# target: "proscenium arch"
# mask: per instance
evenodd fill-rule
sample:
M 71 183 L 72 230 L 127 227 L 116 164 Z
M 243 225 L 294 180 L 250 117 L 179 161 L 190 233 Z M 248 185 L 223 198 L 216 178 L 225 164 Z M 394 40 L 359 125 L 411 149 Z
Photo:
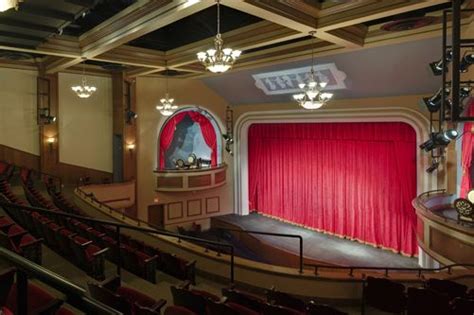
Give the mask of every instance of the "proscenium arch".
M 182 106 L 171 115 L 161 120 L 159 125 L 157 138 L 156 151 L 156 157 L 155 161 L 156 165 L 155 168 L 158 169 L 160 164 L 160 146 L 161 134 L 164 127 L 170 119 L 179 113 L 190 111 L 196 111 L 200 113 L 204 116 L 209 119 L 209 120 L 213 126 L 216 133 L 217 149 L 217 163 L 218 165 L 223 163 L 223 152 L 222 137 L 224 126 L 214 113 L 210 111 L 199 106 L 188 105 L 186 106 Z
M 301 110 L 269 111 L 258 111 L 245 113 L 236 120 L 234 132 L 235 140 L 234 181 L 234 211 L 236 214 L 245 215 L 249 214 L 248 167 L 248 131 L 251 124 L 268 123 L 334 123 L 349 122 L 353 123 L 362 122 L 401 122 L 406 123 L 412 127 L 416 133 L 416 140 L 417 146 L 424 142 L 429 136 L 429 120 L 419 112 L 414 110 L 402 107 L 378 107 L 376 108 L 340 109 L 325 109 L 314 111 Z M 429 154 L 424 154 L 421 150 L 417 150 L 417 155 L 416 159 L 417 167 L 417 194 L 427 191 L 437 189 L 437 182 L 436 177 L 424 171 L 430 164 Z M 431 267 L 432 263 L 423 251 L 419 247 L 419 262 L 422 267 Z

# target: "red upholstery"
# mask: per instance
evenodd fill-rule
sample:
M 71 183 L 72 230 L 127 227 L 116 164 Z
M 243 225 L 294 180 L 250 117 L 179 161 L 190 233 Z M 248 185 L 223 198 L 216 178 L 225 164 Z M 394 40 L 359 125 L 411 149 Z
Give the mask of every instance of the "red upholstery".
M 184 307 L 178 306 L 171 306 L 167 307 L 164 313 L 164 315 L 199 315 L 191 311 Z M 256 315 L 258 315 L 257 313 Z
M 85 251 L 86 257 L 86 258 L 88 261 L 92 261 L 94 258 L 94 254 L 101 250 L 102 249 L 95 245 L 91 245 L 87 246 L 87 247 Z
M 85 238 L 80 236 L 75 236 L 73 239 L 76 244 L 80 244 L 81 245 L 88 242 L 88 241 L 90 241 Z
M 138 261 L 141 267 L 144 267 L 145 263 L 145 261 L 149 259 L 151 257 L 149 256 L 148 255 L 144 253 L 139 251 L 135 251 L 136 256 L 137 254 L 138 260 Z
M 62 307 L 54 314 L 57 315 L 73 315 L 76 314 L 72 311 L 64 307 Z
M 0 307 L 0 314 L 7 315 L 14 315 L 12 311 L 9 309 L 5 307 Z
M 0 227 L 8 226 L 9 225 L 13 224 L 13 222 L 9 219 L 5 217 L 1 216 L 3 217 L 0 217 Z
M 2 174 L 7 170 L 8 166 L 9 165 L 3 162 L 0 162 L 0 174 Z
M 28 283 L 28 314 L 36 313 L 36 311 L 42 308 L 46 305 L 51 304 L 54 299 L 54 297 L 44 290 L 32 283 Z M 13 311 L 12 312 L 16 314 L 17 300 L 17 288 L 15 284 L 10 291 L 7 301 L 6 306 Z
M 231 302 L 227 302 L 229 303 L 226 303 L 229 307 L 236 311 L 241 315 L 259 315 L 259 313 L 244 306 L 236 303 Z
M 118 287 L 116 293 L 118 294 L 126 299 L 130 304 L 136 303 L 141 306 L 147 307 L 151 307 L 155 305 L 156 301 L 152 298 L 134 289 L 126 287 Z
M 25 232 L 25 230 L 21 227 L 20 226 L 15 224 L 16 225 L 12 225 L 8 230 L 8 236 L 11 236 L 19 234 Z

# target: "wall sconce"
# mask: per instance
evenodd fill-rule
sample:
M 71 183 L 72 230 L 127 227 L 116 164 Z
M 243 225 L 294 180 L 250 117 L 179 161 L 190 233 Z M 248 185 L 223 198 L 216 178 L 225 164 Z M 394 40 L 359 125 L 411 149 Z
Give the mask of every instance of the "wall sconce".
M 131 153 L 132 155 L 132 153 L 135 148 L 135 144 L 133 143 L 129 143 L 131 144 L 127 144 L 126 147 L 129 151 Z
M 49 147 L 49 151 L 52 152 L 54 143 L 56 142 L 56 138 L 54 137 L 49 137 L 46 139 L 46 143 L 47 142 Z

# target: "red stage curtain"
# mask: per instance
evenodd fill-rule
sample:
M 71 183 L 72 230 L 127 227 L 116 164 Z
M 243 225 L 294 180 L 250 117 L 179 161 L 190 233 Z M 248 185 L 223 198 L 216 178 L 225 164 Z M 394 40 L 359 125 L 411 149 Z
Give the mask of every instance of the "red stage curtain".
M 474 127 L 474 124 L 471 122 L 464 123 L 462 145 L 461 161 L 462 169 L 462 174 L 460 192 L 460 197 L 466 198 L 468 192 L 472 189 L 472 185 L 470 176 L 471 172 L 471 165 L 472 157 L 474 146 L 474 136 L 472 132 Z M 474 116 L 474 102 L 471 101 L 468 108 L 466 116 Z
M 410 202 L 416 197 L 416 133 L 407 123 L 380 123 L 259 124 L 250 126 L 249 135 L 249 200 L 251 208 L 265 214 L 321 231 L 346 237 L 411 255 L 417 254 L 416 231 L 416 216 Z
M 208 118 L 198 112 L 191 111 L 187 112 L 193 121 L 199 124 L 204 140 L 211 150 L 211 166 L 217 166 L 217 142 L 215 130 L 212 124 Z
M 182 112 L 173 116 L 167 120 L 161 132 L 159 142 L 160 142 L 159 151 L 159 169 L 164 169 L 165 165 L 165 153 L 171 144 L 173 139 L 174 134 L 177 124 L 186 116 L 187 112 Z

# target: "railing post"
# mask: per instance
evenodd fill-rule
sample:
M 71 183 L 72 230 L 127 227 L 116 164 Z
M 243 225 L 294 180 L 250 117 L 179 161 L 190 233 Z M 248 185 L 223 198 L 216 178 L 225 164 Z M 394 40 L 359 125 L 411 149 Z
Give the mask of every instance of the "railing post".
M 117 260 L 117 274 L 121 279 L 121 243 L 120 230 L 120 226 L 118 225 L 116 225 L 116 233 L 117 251 L 118 255 Z
M 353 277 L 353 274 L 354 268 L 351 267 L 350 269 L 349 276 L 352 277 Z
M 385 277 L 388 277 L 389 269 L 390 268 L 385 268 Z
M 299 246 L 300 253 L 299 262 L 299 271 L 301 275 L 303 272 L 303 239 L 300 235 L 299 237 L 299 241 L 300 239 Z
M 18 315 L 27 315 L 28 313 L 28 277 L 26 273 L 19 269 L 16 275 L 17 279 L 16 283 L 17 287 L 17 307 Z
M 316 277 L 317 275 L 318 277 L 318 266 L 315 266 L 315 273 L 314 271 Z

